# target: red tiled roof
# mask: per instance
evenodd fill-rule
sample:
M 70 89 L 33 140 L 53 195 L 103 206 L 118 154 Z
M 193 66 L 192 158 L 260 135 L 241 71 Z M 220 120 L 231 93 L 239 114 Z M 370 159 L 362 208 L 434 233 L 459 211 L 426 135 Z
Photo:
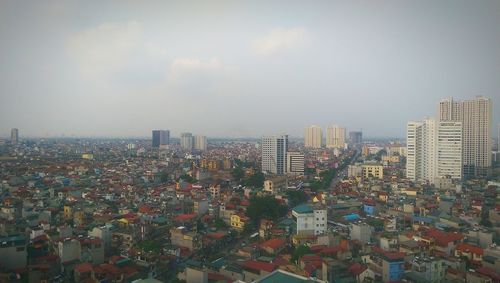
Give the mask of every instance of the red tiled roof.
M 74 269 L 79 273 L 84 273 L 89 272 L 91 271 L 93 267 L 92 264 L 87 262 L 88 263 L 84 263 L 76 265 Z
M 356 276 L 360 274 L 366 270 L 367 268 L 367 267 L 362 265 L 359 263 L 354 263 L 348 268 L 348 272 Z
M 276 249 L 285 245 L 286 241 L 284 239 L 280 238 L 275 238 L 266 241 L 261 244 L 261 247 L 264 248 L 268 247 L 266 248 Z
M 480 247 L 464 243 L 459 243 L 461 244 L 457 245 L 456 250 L 457 250 L 461 252 L 472 252 L 470 253 L 476 254 L 483 255 L 484 250 Z
M 196 217 L 198 215 L 194 214 L 182 214 L 177 216 L 173 219 L 176 221 L 188 221 Z

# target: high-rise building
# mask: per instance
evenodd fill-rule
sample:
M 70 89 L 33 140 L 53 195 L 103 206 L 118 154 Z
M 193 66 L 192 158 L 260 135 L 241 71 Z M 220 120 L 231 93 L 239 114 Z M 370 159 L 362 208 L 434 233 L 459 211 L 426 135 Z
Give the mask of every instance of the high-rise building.
M 202 151 L 204 151 L 207 149 L 207 145 L 206 136 L 205 136 L 198 135 L 194 136 L 194 149 Z
M 286 154 L 288 150 L 288 135 L 280 135 L 278 136 L 264 136 L 262 139 L 262 144 L 261 148 L 262 152 L 262 172 L 267 173 L 271 173 L 275 174 L 282 175 L 286 172 Z
M 491 156 L 492 144 L 491 140 L 492 134 L 492 99 L 479 96 L 472 100 L 456 101 L 452 98 L 441 100 L 438 109 L 438 115 L 439 121 L 446 121 L 461 122 L 462 126 L 462 155 L 463 173 L 465 177 L 480 176 L 488 175 L 491 168 Z
M 181 133 L 181 138 L 180 140 L 181 148 L 185 150 L 192 150 L 193 148 L 193 137 L 191 133 L 185 132 L 186 133 Z
M 312 148 L 321 148 L 322 146 L 322 139 L 323 139 L 321 127 L 314 125 L 305 128 L 305 132 L 304 139 L 305 147 Z
M 19 132 L 17 128 L 13 128 L 12 130 L 11 128 L 11 144 L 18 144 L 19 140 Z
M 152 147 L 158 148 L 159 147 L 162 145 L 168 145 L 170 140 L 170 132 L 167 130 L 153 130 L 152 133 Z
M 361 144 L 362 142 L 362 132 L 360 131 L 353 131 L 349 132 L 349 143 L 352 144 Z
M 422 121 L 412 122 L 407 123 L 407 164 L 406 168 L 407 178 L 416 181 L 426 181 L 434 183 L 437 178 L 449 177 L 453 179 L 462 179 L 461 161 L 462 149 L 462 133 L 461 124 L 457 122 L 437 122 L 433 119 L 426 119 Z
M 437 177 L 443 178 L 448 177 L 452 179 L 462 179 L 462 126 L 460 122 L 439 122 L 437 130 L 437 172 Z
M 327 127 L 326 134 L 326 147 L 329 148 L 343 148 L 345 147 L 346 137 L 346 129 L 337 125 L 334 125 Z
M 287 167 L 287 171 L 286 169 L 287 174 L 294 175 L 304 175 L 304 154 L 303 154 L 299 152 L 287 152 L 287 163 L 286 161 Z

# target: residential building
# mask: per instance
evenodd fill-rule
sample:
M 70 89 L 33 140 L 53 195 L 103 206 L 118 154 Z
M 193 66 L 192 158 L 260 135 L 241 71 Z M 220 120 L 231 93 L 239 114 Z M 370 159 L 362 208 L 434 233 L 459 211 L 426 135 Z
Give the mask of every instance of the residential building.
M 287 152 L 287 160 L 286 165 L 287 163 L 287 168 L 286 173 L 292 175 L 304 175 L 304 154 L 303 154 L 299 152 Z
M 262 139 L 262 172 L 266 173 L 270 173 L 279 175 L 283 175 L 286 171 L 286 156 L 288 149 L 288 135 L 281 135 L 279 136 L 264 136 Z
M 463 174 L 465 177 L 480 176 L 484 176 L 488 175 L 491 168 L 492 132 L 492 100 L 489 98 L 479 96 L 471 100 L 457 101 L 452 98 L 444 99 L 439 102 L 438 115 L 439 121 L 446 121 L 461 122 L 462 126 L 462 152 Z
M 436 178 L 450 177 L 451 179 L 460 180 L 462 177 L 462 126 L 460 122 L 439 122 L 437 130 L 437 171 Z
M 292 213 L 293 217 L 297 224 L 296 235 L 320 235 L 326 233 L 327 229 L 327 210 L 320 207 L 314 208 L 307 204 L 303 204 L 293 208 Z
M 207 140 L 206 136 L 205 136 L 198 135 L 194 136 L 194 149 L 202 151 L 206 151 L 207 147 Z
M 21 269 L 26 267 L 28 255 L 27 254 L 27 240 L 25 236 L 19 235 L 12 235 L 10 236 L 0 237 L 0 266 L 4 267 L 7 269 Z
M 167 145 L 169 144 L 170 136 L 170 132 L 167 130 L 153 130 L 152 133 L 152 147 L 157 148 L 161 146 L 162 145 Z
M 361 242 L 362 243 L 368 243 L 371 241 L 372 227 L 369 225 L 365 223 L 354 223 L 351 225 L 350 234 L 351 240 L 357 240 Z
M 326 134 L 326 147 L 329 148 L 343 148 L 345 147 L 346 139 L 346 129 L 337 125 L 334 125 L 327 127 Z
M 323 138 L 322 131 L 321 127 L 314 125 L 305 128 L 304 141 L 305 147 L 310 148 L 321 148 L 322 146 L 322 142 Z
M 383 167 L 381 164 L 373 163 L 366 163 L 361 166 L 362 168 L 362 174 L 363 178 L 372 178 L 383 179 L 384 175 Z
M 360 131 L 350 131 L 349 134 L 349 143 L 354 145 L 363 143 L 362 142 L 362 132 Z
M 181 135 L 180 144 L 182 149 L 185 150 L 189 151 L 193 149 L 193 137 L 191 133 L 184 132 L 186 133 L 181 133 Z
M 11 144 L 16 145 L 14 144 L 18 144 L 19 140 L 19 130 L 17 128 L 13 128 L 12 130 L 11 128 Z

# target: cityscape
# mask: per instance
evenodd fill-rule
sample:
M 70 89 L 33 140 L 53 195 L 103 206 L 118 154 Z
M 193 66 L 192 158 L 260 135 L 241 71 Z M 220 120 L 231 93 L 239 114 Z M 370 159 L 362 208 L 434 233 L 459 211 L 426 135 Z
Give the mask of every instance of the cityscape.
M 0 48 L 0 129 L 0 282 L 153 283 L 385 283 L 500 282 L 500 33 L 500 2 L 466 2 L 391 1 L 361 2 L 336 0 L 329 2 L 249 3 L 222 1 L 181 3 L 176 1 L 113 1 L 105 2 L 0 1 L 0 37 L 6 44 Z M 263 29 L 268 35 L 255 37 Z M 406 40 L 419 46 L 408 47 Z

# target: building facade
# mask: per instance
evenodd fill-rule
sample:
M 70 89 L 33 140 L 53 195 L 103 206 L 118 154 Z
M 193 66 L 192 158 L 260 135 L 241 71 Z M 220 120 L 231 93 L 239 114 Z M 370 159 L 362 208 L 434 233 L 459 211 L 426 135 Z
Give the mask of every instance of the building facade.
M 346 140 L 346 129 L 337 125 L 333 125 L 328 127 L 327 126 L 326 135 L 326 147 L 329 148 L 344 148 Z
M 169 144 L 170 136 L 170 132 L 167 130 L 153 130 L 152 133 L 152 147 L 158 148 L 159 147 L 162 145 L 167 145 Z
M 11 144 L 16 145 L 14 144 L 18 144 L 19 140 L 19 132 L 17 128 L 13 128 L 12 130 L 11 128 Z
M 304 139 L 305 147 L 310 148 L 321 148 L 322 146 L 322 142 L 323 138 L 322 131 L 321 127 L 314 125 L 305 128 Z
M 262 172 L 266 173 L 270 173 L 279 175 L 283 175 L 286 171 L 286 157 L 288 149 L 288 135 L 281 135 L 279 136 L 266 136 L 262 138 L 262 144 L 261 148 L 262 152 Z
M 287 174 L 294 175 L 304 175 L 304 154 L 303 154 L 299 152 L 287 152 L 287 163 L 286 161 L 287 167 L 287 171 L 286 169 Z
M 180 145 L 183 150 L 192 150 L 193 148 L 193 137 L 191 133 L 184 132 L 186 133 L 181 133 Z
M 438 115 L 439 121 L 448 122 L 461 122 L 462 126 L 462 154 L 463 174 L 465 177 L 480 176 L 484 176 L 488 175 L 491 169 L 492 131 L 492 102 L 490 98 L 481 97 L 477 97 L 471 100 L 457 101 L 452 98 L 442 100 L 439 102 Z
M 202 151 L 205 151 L 207 148 L 207 140 L 206 136 L 205 136 L 198 135 L 194 136 L 194 149 Z

